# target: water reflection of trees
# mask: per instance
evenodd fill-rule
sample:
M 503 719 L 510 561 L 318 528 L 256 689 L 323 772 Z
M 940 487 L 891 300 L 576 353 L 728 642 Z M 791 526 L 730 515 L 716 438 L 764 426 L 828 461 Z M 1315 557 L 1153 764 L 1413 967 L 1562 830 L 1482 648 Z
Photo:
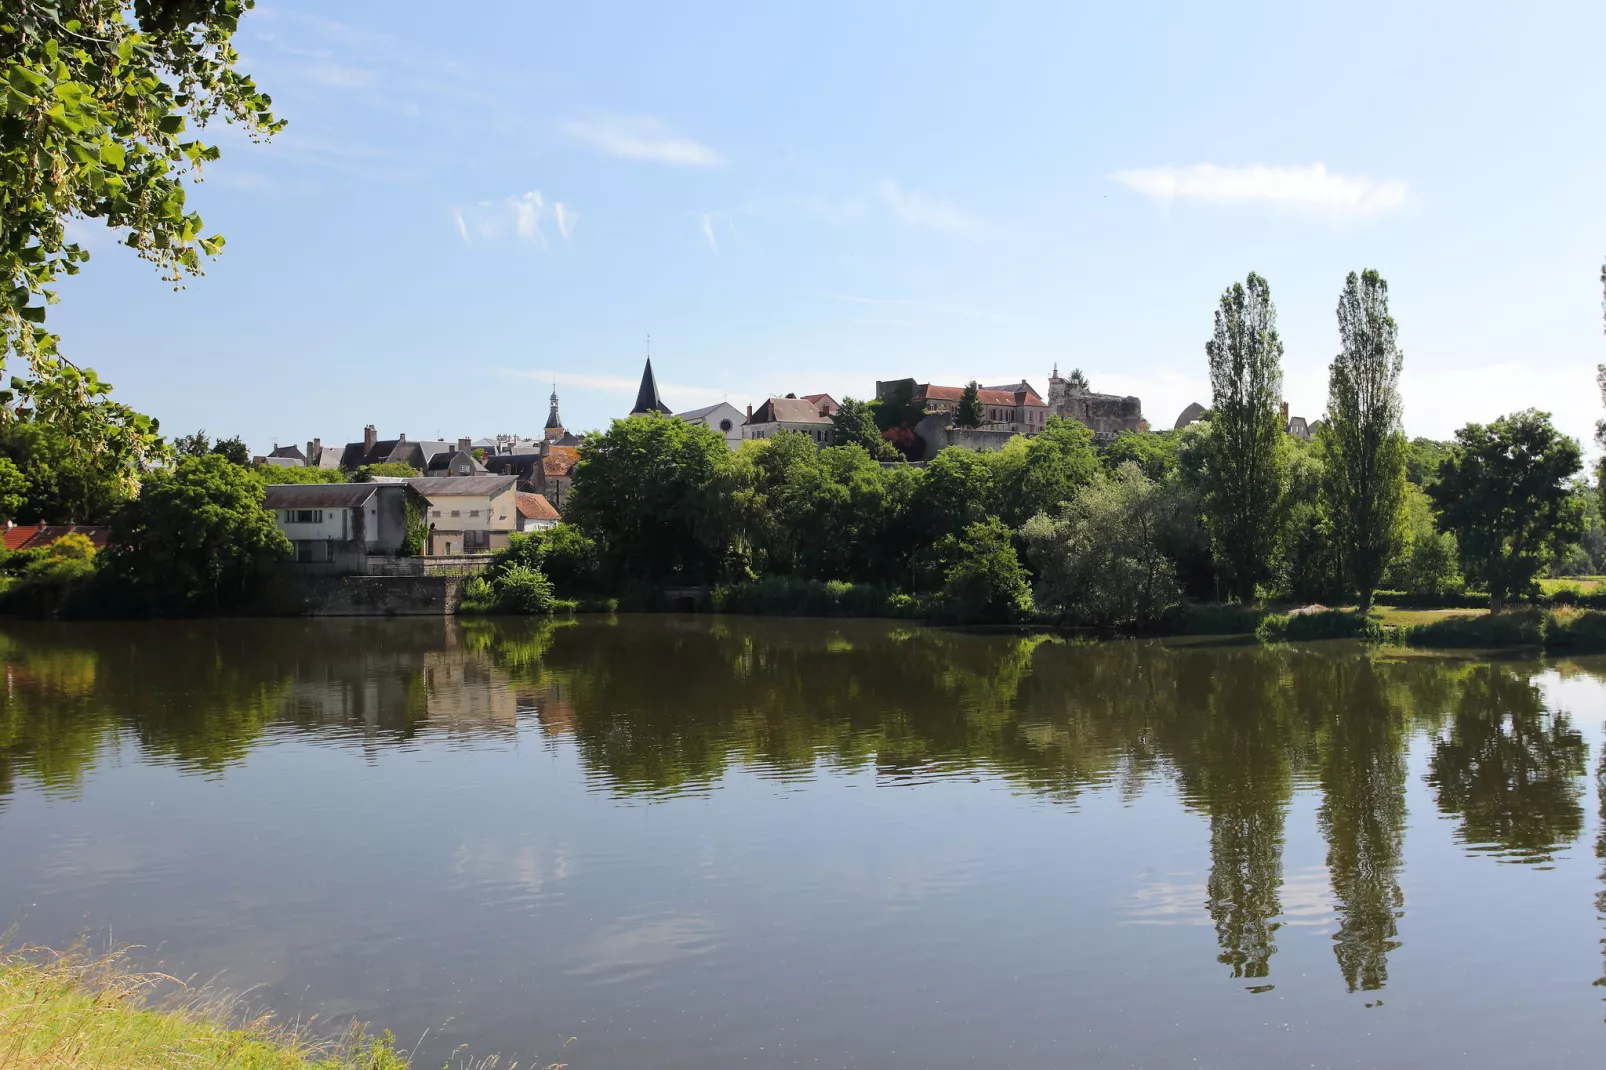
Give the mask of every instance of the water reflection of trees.
M 981 635 L 860 621 L 623 618 L 554 621 L 226 622 L 186 625 L 32 628 L 2 641 L 8 676 L 0 712 L 0 805 L 20 775 L 51 790 L 71 790 L 107 747 L 132 741 L 146 757 L 213 775 L 272 737 L 312 733 L 379 752 L 428 732 L 450 740 L 512 734 L 530 716 L 549 739 L 571 741 L 590 777 L 620 795 L 661 795 L 708 789 L 734 765 L 776 779 L 813 776 L 822 768 L 860 771 L 892 782 L 981 770 L 1068 805 L 1090 790 L 1111 787 L 1131 797 L 1163 781 L 1209 824 L 1210 867 L 1201 904 L 1215 926 L 1221 963 L 1259 988 L 1270 981 L 1283 909 L 1284 820 L 1297 787 L 1315 785 L 1335 915 L 1334 958 L 1351 991 L 1382 988 L 1399 933 L 1408 739 L 1420 732 L 1430 741 L 1429 784 L 1468 847 L 1513 862 L 1544 862 L 1581 833 L 1585 746 L 1564 713 L 1546 708 L 1531 665 L 1391 657 L 1353 646 L 1321 649 L 1068 643 L 1039 636 Z
M 1482 664 L 1467 671 L 1454 701 L 1446 728 L 1434 743 L 1428 780 L 1436 789 L 1440 810 L 1460 817 L 1461 838 L 1472 847 L 1528 862 L 1549 862 L 1558 848 L 1574 841 L 1583 830 L 1582 781 L 1587 759 L 1587 746 L 1564 712 L 1548 710 L 1538 687 L 1529 679 L 1499 664 Z

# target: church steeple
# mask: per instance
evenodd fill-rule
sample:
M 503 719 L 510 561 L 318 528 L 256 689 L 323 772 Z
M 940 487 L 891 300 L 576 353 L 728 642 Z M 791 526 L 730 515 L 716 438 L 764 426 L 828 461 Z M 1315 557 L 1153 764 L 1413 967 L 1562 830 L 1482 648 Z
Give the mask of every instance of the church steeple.
M 563 424 L 559 414 L 559 400 L 554 382 L 553 391 L 550 397 L 550 413 L 545 425 L 545 429 L 563 429 Z
M 637 416 L 655 412 L 671 416 L 671 411 L 661 399 L 649 356 L 648 356 L 635 404 L 630 415 Z

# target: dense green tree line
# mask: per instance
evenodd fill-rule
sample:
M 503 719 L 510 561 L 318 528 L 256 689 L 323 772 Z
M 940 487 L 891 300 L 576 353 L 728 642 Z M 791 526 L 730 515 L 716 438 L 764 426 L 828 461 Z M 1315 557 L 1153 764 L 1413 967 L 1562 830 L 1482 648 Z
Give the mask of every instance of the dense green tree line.
M 1535 593 L 1537 576 L 1575 561 L 1590 510 L 1577 443 L 1556 431 L 1547 414 L 1527 411 L 1461 429 L 1452 442 L 1405 439 L 1398 384 L 1403 362 L 1385 279 L 1370 270 L 1346 278 L 1337 307 L 1339 350 L 1330 367 L 1328 410 L 1308 442 L 1283 427 L 1281 341 L 1268 282 L 1255 274 L 1223 293 L 1206 348 L 1214 404 L 1202 422 L 1176 431 L 1123 433 L 1098 448 L 1082 424 L 1051 418 L 1041 433 L 989 453 L 951 447 L 918 465 L 893 461 L 900 432 L 919 419 L 907 399 L 847 400 L 837 415 L 838 444 L 821 450 L 800 434 L 749 442 L 732 455 L 716 433 L 659 416 L 618 421 L 583 445 L 567 517 L 569 547 L 584 544 L 589 594 L 637 585 L 738 584 L 770 577 L 873 585 L 917 599 L 931 613 L 969 620 L 1013 620 L 1034 616 L 1096 626 L 1151 625 L 1184 597 L 1371 603 L 1380 588 L 1431 600 L 1477 586 L 1495 606 Z M 967 387 L 954 423 L 973 422 L 978 398 L 974 382 Z

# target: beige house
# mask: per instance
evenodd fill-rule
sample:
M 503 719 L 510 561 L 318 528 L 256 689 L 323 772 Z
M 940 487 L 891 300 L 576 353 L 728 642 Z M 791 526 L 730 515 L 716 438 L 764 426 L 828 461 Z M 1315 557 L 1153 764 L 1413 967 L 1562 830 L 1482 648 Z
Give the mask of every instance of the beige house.
M 835 429 L 833 421 L 819 411 L 815 404 L 805 399 L 793 398 L 770 398 L 748 417 L 741 429 L 743 440 L 770 439 L 783 430 L 799 432 L 821 446 L 833 445 L 835 440 Z
M 427 552 L 431 557 L 488 552 L 507 547 L 509 534 L 517 529 L 516 478 L 512 476 L 475 475 L 412 478 L 406 483 L 425 500 L 429 536 Z

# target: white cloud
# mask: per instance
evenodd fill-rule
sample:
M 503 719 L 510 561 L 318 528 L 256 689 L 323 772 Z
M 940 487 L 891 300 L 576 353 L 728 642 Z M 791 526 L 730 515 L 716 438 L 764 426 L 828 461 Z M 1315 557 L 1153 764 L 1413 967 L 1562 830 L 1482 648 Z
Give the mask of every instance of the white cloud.
M 542 225 L 547 213 L 547 202 L 538 189 L 497 201 L 483 200 L 469 207 L 454 206 L 450 209 L 459 235 L 466 244 L 475 240 L 496 241 L 511 236 L 545 247 L 547 241 Z M 560 202 L 554 202 L 551 207 L 552 217 L 561 236 L 567 240 L 578 215 Z
M 540 191 L 529 191 L 508 201 L 513 213 L 515 231 L 520 237 L 544 242 L 544 236 L 539 228 L 544 203 Z
M 570 120 L 560 124 L 561 132 L 609 155 L 622 158 L 645 160 L 685 167 L 717 167 L 723 164 L 723 158 L 714 150 L 678 133 L 661 120 L 651 117 L 602 116 L 591 120 Z
M 710 247 L 717 253 L 719 247 L 713 225 L 714 213 L 706 212 L 700 215 L 700 228 Z
M 909 227 L 952 232 L 975 232 L 984 229 L 980 221 L 962 210 L 953 203 L 912 190 L 906 190 L 890 177 L 879 182 L 875 191 L 878 198 L 899 222 Z
M 1165 202 L 1184 198 L 1213 203 L 1263 203 L 1289 209 L 1342 218 L 1370 218 L 1399 209 L 1407 197 L 1407 185 L 1401 181 L 1376 181 L 1364 176 L 1350 176 L 1328 171 L 1322 162 L 1304 166 L 1274 166 L 1259 164 L 1243 167 L 1224 167 L 1206 163 L 1183 167 L 1169 166 L 1115 172 L 1114 180 L 1136 191 Z

